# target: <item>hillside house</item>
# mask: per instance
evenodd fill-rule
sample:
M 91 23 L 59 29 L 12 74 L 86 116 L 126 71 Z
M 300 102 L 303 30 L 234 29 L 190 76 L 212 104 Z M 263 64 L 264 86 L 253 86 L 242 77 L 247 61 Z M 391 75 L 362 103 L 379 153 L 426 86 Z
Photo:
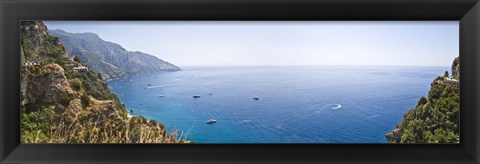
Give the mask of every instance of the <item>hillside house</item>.
M 29 60 L 28 60 L 23 63 L 24 66 L 38 66 L 42 64 L 40 63 L 42 63 L 40 58 L 34 58 Z
M 27 61 L 22 65 L 27 66 L 37 66 L 41 64 L 40 62 L 33 62 Z
M 87 72 L 88 71 L 88 67 L 84 66 L 77 66 L 79 67 L 75 67 L 74 66 L 73 71 L 79 73 Z
M 444 81 L 447 83 L 454 84 L 459 84 L 459 80 L 455 79 L 451 77 L 446 77 Z

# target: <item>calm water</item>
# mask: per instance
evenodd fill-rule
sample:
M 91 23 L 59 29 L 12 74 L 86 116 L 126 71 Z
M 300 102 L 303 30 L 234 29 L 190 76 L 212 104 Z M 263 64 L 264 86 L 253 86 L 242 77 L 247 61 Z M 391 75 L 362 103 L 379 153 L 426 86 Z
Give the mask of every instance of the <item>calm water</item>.
M 200 143 L 386 143 L 385 133 L 395 128 L 395 125 L 401 121 L 403 116 L 410 108 L 414 107 L 421 96 L 426 96 L 434 78 L 443 74 L 449 67 L 339 66 L 263 66 L 261 67 L 183 67 L 183 71 L 144 75 L 109 82 L 111 88 L 125 104 L 128 110 L 133 110 L 135 115 L 142 115 L 150 119 L 154 119 L 164 124 L 169 130 L 177 129 L 187 134 L 187 139 Z M 207 119 L 217 119 L 217 124 L 206 124 Z M 201 95 L 201 98 L 191 98 L 195 94 Z M 257 96 L 261 99 L 257 101 L 252 98 Z

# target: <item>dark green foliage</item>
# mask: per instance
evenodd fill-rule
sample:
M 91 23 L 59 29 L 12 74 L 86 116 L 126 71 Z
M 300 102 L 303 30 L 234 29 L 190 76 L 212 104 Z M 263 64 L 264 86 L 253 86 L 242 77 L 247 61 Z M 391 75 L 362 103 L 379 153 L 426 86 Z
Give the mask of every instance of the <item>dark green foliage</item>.
M 397 137 L 400 137 L 400 143 L 460 143 L 460 130 L 459 126 L 460 116 L 460 89 L 458 84 L 446 81 L 446 77 L 450 77 L 448 71 L 445 71 L 444 76 L 439 76 L 431 83 L 431 87 L 427 98 L 421 97 L 416 106 L 416 107 L 410 110 L 405 114 L 402 122 L 396 127 L 399 132 L 398 135 L 393 136 L 395 130 L 386 134 L 388 142 L 395 142 Z M 452 77 L 458 80 L 459 76 L 459 57 L 454 59 L 452 66 Z
M 81 62 L 80 58 L 78 56 L 74 56 L 74 61 L 79 62 Z
M 65 73 L 68 79 L 77 79 L 81 81 L 82 89 L 87 93 L 96 99 L 101 100 L 117 100 L 118 98 L 117 96 L 109 91 L 108 84 L 103 81 L 103 80 L 99 78 L 98 74 L 94 73 L 94 72 L 89 70 L 89 71 L 81 73 L 74 72 L 70 70 L 65 71 Z M 81 66 L 84 63 L 80 63 Z M 120 102 L 117 103 L 120 104 Z
M 62 105 L 67 106 L 72 99 L 73 101 L 74 96 L 73 98 L 73 95 L 69 94 L 64 92 L 65 93 L 61 93 L 60 97 L 60 101 Z
M 21 43 L 23 51 L 24 51 L 25 57 L 31 57 L 34 51 L 34 48 L 35 46 L 32 40 L 33 39 L 28 39 L 26 35 L 24 34 L 26 33 L 21 33 Z M 22 26 L 22 28 L 25 28 L 25 26 Z
M 68 80 L 68 81 L 70 85 L 74 90 L 79 91 L 82 89 L 83 89 L 82 81 L 80 79 L 76 78 L 74 79 Z
M 21 107 L 20 123 L 21 129 L 21 140 L 24 142 L 44 142 L 48 141 L 49 137 L 48 137 L 55 128 L 55 113 L 53 107 L 43 106 L 36 104 L 27 104 Z
M 89 104 L 90 100 L 90 96 L 85 92 L 84 91 L 81 97 L 81 101 L 84 106 L 87 106 Z
M 401 141 L 403 143 L 459 143 L 459 116 L 460 104 L 459 106 L 460 98 L 459 89 L 458 85 L 443 83 L 433 82 L 427 99 L 423 97 L 420 99 L 416 107 L 405 114 L 403 121 L 397 126 L 400 130 L 402 134 Z
M 426 104 L 428 100 L 424 97 L 422 96 L 419 101 L 418 103 L 419 105 L 423 105 Z
M 66 54 L 66 51 L 64 47 L 62 46 L 55 45 L 56 42 L 58 42 L 58 38 L 54 37 L 50 35 L 44 35 L 45 37 L 43 43 L 43 48 L 41 52 L 42 55 L 51 57 L 52 58 L 63 58 L 63 55 Z

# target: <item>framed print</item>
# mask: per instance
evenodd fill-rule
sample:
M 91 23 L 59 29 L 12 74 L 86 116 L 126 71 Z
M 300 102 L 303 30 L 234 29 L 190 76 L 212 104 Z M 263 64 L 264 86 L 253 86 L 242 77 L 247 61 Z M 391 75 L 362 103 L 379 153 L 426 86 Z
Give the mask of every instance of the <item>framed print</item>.
M 357 1 L 194 1 L 124 1 L 2 1 L 1 80 L 1 163 L 86 163 L 93 162 L 116 163 L 120 162 L 133 163 L 215 163 L 228 162 L 251 163 L 261 162 L 272 163 L 326 162 L 331 163 L 479 163 L 478 121 L 479 21 L 480 11 L 478 1 Z

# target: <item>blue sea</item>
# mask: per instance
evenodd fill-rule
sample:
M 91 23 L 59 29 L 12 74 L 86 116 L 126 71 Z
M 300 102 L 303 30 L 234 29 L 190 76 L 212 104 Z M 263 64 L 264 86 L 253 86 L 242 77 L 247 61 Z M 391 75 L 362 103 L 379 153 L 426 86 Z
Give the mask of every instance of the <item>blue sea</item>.
M 415 106 L 421 96 L 427 96 L 431 83 L 435 77 L 443 75 L 444 71 L 450 71 L 449 67 L 380 66 L 208 66 L 198 67 L 182 67 L 182 71 L 143 75 L 108 82 L 110 88 L 126 106 L 128 111 L 132 110 L 134 115 L 141 115 L 149 119 L 154 119 L 166 126 L 169 131 L 176 129 L 189 139 L 199 143 L 386 143 L 385 133 L 394 129 L 407 111 Z M 208 119 L 218 120 L 213 124 L 205 124 Z M 201 98 L 192 98 L 197 93 Z M 253 100 L 256 96 L 260 100 Z

